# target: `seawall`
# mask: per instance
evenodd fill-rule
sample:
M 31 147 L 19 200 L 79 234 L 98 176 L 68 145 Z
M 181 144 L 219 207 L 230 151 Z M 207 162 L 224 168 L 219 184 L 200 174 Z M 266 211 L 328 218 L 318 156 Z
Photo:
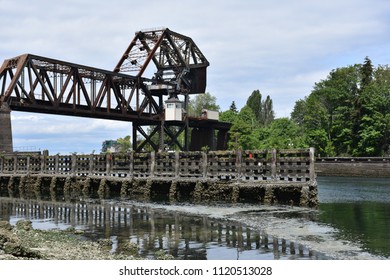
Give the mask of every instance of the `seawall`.
M 384 178 L 390 178 L 390 157 L 334 157 L 330 158 L 317 158 L 315 162 L 315 171 L 318 176 L 342 176 L 361 177 Z
M 248 202 L 270 204 L 284 204 L 314 207 L 318 205 L 316 176 L 314 170 L 314 149 L 287 150 L 203 152 L 183 152 L 143 153 L 55 156 L 41 155 L 15 155 L 0 157 L 0 196 L 73 201 L 89 198 L 107 199 L 112 198 L 151 200 L 159 199 L 171 201 L 214 202 L 220 201 L 231 202 Z

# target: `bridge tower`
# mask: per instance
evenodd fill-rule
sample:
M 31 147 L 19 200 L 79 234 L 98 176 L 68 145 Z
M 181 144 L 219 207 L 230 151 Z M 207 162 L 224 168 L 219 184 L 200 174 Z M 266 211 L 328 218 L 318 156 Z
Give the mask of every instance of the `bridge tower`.
M 9 104 L 3 103 L 1 103 L 0 112 L 0 153 L 12 153 L 13 151 L 12 131 L 11 122 L 11 110 L 8 105 Z
M 149 132 L 145 132 L 143 128 L 144 124 L 141 120 L 133 122 L 133 146 L 136 150 L 140 150 L 147 144 L 151 145 L 155 150 L 162 150 L 173 145 L 177 145 L 180 150 L 189 150 L 189 130 L 191 119 L 188 113 L 188 105 L 190 95 L 205 93 L 206 85 L 206 69 L 210 64 L 191 38 L 172 31 L 167 28 L 158 29 L 146 30 L 137 32 L 130 44 L 122 56 L 114 70 L 116 72 L 130 72 L 137 77 L 143 76 L 145 72 L 152 71 L 153 74 L 152 83 L 149 87 L 152 96 L 159 100 L 159 122 L 153 129 L 149 128 Z M 138 134 L 141 134 L 146 139 L 141 143 L 137 142 Z M 179 137 L 184 133 L 183 141 L 179 141 Z M 158 138 L 153 136 L 158 134 Z M 164 103 L 164 96 L 166 100 Z

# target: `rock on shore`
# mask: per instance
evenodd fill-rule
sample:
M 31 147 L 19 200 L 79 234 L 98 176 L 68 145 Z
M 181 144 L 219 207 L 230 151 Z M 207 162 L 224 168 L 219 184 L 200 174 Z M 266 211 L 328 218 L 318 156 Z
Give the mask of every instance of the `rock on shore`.
M 19 220 L 14 227 L 7 221 L 0 221 L 0 260 L 24 259 L 69 260 L 97 260 L 102 259 L 106 260 L 135 259 L 139 259 L 137 245 L 132 243 L 128 247 L 132 249 L 119 253 L 111 253 L 111 245 L 110 240 L 101 240 L 98 242 L 94 242 L 82 239 L 81 234 L 72 228 L 64 231 L 56 230 L 39 230 L 33 229 L 31 221 L 25 220 Z M 166 258 L 165 254 L 163 257 Z

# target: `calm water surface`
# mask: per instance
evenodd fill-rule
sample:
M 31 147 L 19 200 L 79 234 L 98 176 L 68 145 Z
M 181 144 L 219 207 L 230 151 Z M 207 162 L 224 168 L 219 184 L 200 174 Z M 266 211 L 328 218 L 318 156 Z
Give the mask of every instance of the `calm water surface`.
M 390 257 L 390 179 L 376 179 L 340 177 L 318 177 L 320 208 L 319 221 L 331 225 L 339 230 L 338 237 L 360 243 L 363 248 L 368 252 L 385 257 Z
M 180 259 L 252 259 L 343 259 L 390 258 L 390 179 L 376 179 L 320 177 L 318 183 L 320 206 L 318 210 L 284 206 L 272 206 L 240 204 L 236 205 L 193 205 L 189 204 L 175 205 L 156 203 L 144 203 L 124 201 L 106 201 L 102 202 L 86 201 L 75 203 L 24 200 L 20 199 L 0 198 L 0 219 L 7 220 L 14 224 L 21 219 L 32 219 L 34 228 L 47 229 L 59 228 L 65 229 L 71 226 L 84 231 L 86 237 L 91 239 L 108 238 L 113 241 L 112 251 L 121 251 L 123 243 L 131 241 L 139 245 L 141 255 L 146 258 L 153 258 L 155 252 L 162 249 Z

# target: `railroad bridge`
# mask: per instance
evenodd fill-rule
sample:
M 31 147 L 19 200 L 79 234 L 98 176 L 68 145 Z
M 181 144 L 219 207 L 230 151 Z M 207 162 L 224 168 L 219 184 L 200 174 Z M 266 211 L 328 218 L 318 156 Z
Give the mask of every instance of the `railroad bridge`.
M 207 146 L 213 150 L 226 149 L 227 133 L 231 124 L 212 119 L 188 116 L 188 103 L 191 95 L 206 93 L 206 72 L 209 62 L 191 38 L 172 31 L 167 28 L 137 32 L 115 67 L 110 71 L 30 54 L 26 54 L 5 60 L 0 69 L 0 151 L 12 152 L 12 135 L 10 119 L 11 110 L 105 119 L 132 122 L 133 149 L 140 152 L 147 146 L 156 151 L 166 148 L 184 150 L 200 150 L 200 145 Z M 198 139 L 206 139 L 201 143 L 193 142 L 189 144 L 190 132 Z M 146 70 L 155 72 L 153 77 L 143 77 Z M 168 114 L 167 110 L 171 110 L 173 104 L 175 116 Z M 142 142 L 136 141 L 142 137 Z
M 154 197 L 166 196 L 171 202 L 187 197 L 195 201 L 250 201 L 268 203 L 283 203 L 313 207 L 317 205 L 317 189 L 314 170 L 314 153 L 312 149 L 257 151 L 217 151 L 226 150 L 227 136 L 231 124 L 222 122 L 215 118 L 192 117 L 187 113 L 190 95 L 203 94 L 206 88 L 206 69 L 210 64 L 192 39 L 165 28 L 137 32 L 115 67 L 110 71 L 30 54 L 26 54 L 5 60 L 0 68 L 0 196 L 73 200 L 89 197 L 107 198 L 116 197 L 149 199 Z M 50 156 L 46 154 L 41 155 L 12 153 L 11 110 L 126 121 L 132 123 L 133 152 L 127 154 Z M 143 77 L 152 66 L 153 77 Z M 211 149 L 208 153 L 200 151 L 206 146 Z M 161 152 L 166 148 L 175 152 Z M 145 153 L 146 149 L 154 152 Z

